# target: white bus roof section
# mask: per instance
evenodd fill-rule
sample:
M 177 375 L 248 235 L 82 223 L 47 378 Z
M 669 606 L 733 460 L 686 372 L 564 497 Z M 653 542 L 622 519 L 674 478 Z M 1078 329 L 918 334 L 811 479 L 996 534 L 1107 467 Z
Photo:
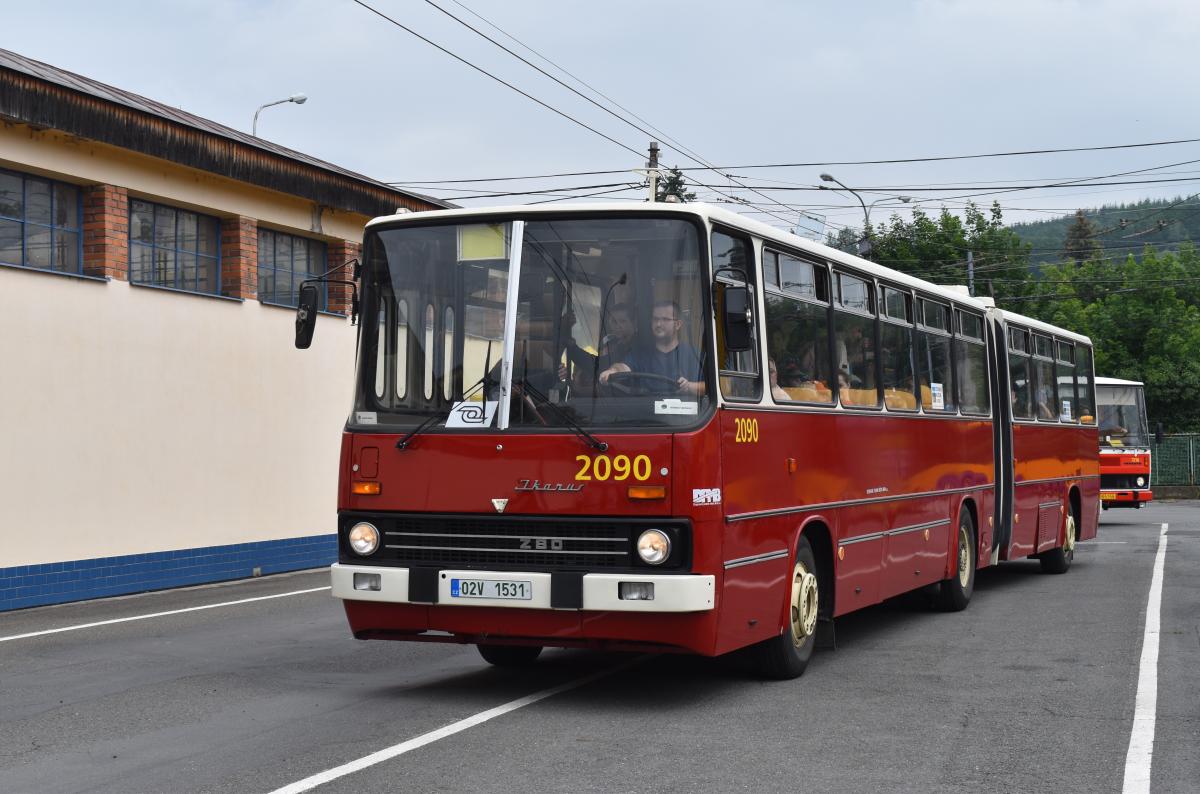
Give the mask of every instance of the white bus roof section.
M 1007 310 L 993 309 L 1004 321 L 1014 323 L 1048 335 L 1055 335 L 1061 338 L 1068 339 L 1091 346 L 1090 338 L 1044 322 Z
M 785 247 L 805 252 L 903 286 L 912 288 L 984 314 L 989 305 L 953 289 L 931 283 L 776 228 L 726 209 L 703 203 L 631 202 L 590 202 L 561 206 L 513 205 L 404 213 L 372 219 L 366 228 L 392 227 L 443 220 L 450 221 L 469 218 L 504 217 L 530 217 L 538 215 L 560 215 L 567 213 L 621 212 L 660 213 L 667 215 L 689 214 L 710 222 L 732 227 Z M 1086 338 L 1032 320 L 1028 322 L 1057 335 L 1087 342 Z
M 1096 376 L 1094 385 L 1101 386 L 1142 387 L 1144 382 Z

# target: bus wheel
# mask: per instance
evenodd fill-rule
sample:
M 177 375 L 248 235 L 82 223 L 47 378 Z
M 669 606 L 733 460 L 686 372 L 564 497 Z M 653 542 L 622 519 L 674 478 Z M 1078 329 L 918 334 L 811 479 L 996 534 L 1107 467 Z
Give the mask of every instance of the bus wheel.
M 939 606 L 945 611 L 960 611 L 966 608 L 972 596 L 975 581 L 976 563 L 975 527 L 969 509 L 964 505 L 960 510 L 956 539 L 955 553 L 956 563 L 953 575 L 940 583 Z
M 1073 514 L 1068 512 L 1064 528 L 1063 545 L 1050 551 L 1044 553 L 1039 557 L 1043 573 L 1060 574 L 1067 572 L 1071 565 L 1076 541 L 1076 522 Z
M 482 658 L 490 664 L 499 667 L 524 667 L 530 665 L 536 660 L 543 650 L 542 646 L 517 646 L 484 644 L 480 643 L 476 646 Z
M 796 678 L 804 672 L 813 654 L 818 615 L 820 608 L 820 585 L 815 557 L 808 539 L 801 535 L 790 582 L 787 622 L 780 634 L 756 646 L 755 669 L 766 677 L 782 680 Z

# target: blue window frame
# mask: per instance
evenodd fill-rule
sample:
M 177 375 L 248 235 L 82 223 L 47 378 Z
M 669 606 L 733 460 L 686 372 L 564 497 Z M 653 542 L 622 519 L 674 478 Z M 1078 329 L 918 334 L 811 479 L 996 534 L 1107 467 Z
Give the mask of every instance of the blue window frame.
M 260 228 L 258 239 L 258 297 L 263 302 L 293 306 L 297 305 L 299 286 L 303 280 L 316 277 L 326 272 L 326 248 L 323 242 Z M 327 310 L 328 303 L 327 284 L 321 283 L 320 310 Z
M 129 209 L 129 276 L 131 282 L 207 294 L 220 294 L 220 222 L 216 218 L 139 199 L 131 199 Z
M 77 186 L 15 172 L 0 169 L 0 263 L 68 273 L 82 273 L 81 192 Z

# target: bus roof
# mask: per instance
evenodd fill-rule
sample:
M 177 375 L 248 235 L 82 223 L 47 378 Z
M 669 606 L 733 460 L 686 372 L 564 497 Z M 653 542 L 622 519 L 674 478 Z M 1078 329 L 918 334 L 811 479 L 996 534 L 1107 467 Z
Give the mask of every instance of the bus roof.
M 1141 381 L 1126 380 L 1122 379 L 1103 377 L 1097 376 L 1094 383 L 1098 386 L 1136 386 L 1140 387 L 1144 385 Z
M 848 266 L 870 275 L 912 288 L 985 314 L 989 309 L 995 311 L 990 300 L 978 300 L 955 288 L 935 284 L 782 230 L 723 208 L 700 202 L 678 203 L 656 202 L 633 203 L 608 201 L 580 203 L 567 206 L 525 205 L 511 205 L 411 212 L 377 218 L 367 223 L 367 228 L 374 228 L 424 223 L 440 220 L 452 221 L 470 218 L 504 217 L 606 212 L 645 213 L 669 215 L 689 214 L 711 222 L 732 227 L 781 245 L 827 259 L 832 263 Z M 1043 322 L 1004 310 L 1002 316 L 1034 329 L 1090 345 L 1089 338 Z

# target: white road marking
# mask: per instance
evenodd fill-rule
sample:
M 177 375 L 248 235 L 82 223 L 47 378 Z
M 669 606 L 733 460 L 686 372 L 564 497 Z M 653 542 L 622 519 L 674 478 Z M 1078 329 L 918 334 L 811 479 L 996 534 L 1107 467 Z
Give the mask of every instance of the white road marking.
M 128 617 L 95 622 L 9 636 L 0 638 L 0 642 L 16 640 L 127 622 L 161 617 L 197 611 L 231 606 L 297 595 L 330 590 L 330 586 L 321 587 L 219 603 Z
M 419 736 L 293 783 L 275 790 L 270 794 L 300 794 L 337 779 L 399 756 L 521 708 L 558 694 L 587 684 L 630 667 L 648 657 L 639 657 L 631 661 L 509 702 L 458 721 Z
M 1157 698 L 1157 672 L 1160 634 L 1160 613 L 1168 523 L 1162 523 L 1159 542 L 1155 560 L 1148 602 L 1134 711 L 1133 723 L 1124 771 L 1123 794 L 1148 794 L 1150 790 Z

